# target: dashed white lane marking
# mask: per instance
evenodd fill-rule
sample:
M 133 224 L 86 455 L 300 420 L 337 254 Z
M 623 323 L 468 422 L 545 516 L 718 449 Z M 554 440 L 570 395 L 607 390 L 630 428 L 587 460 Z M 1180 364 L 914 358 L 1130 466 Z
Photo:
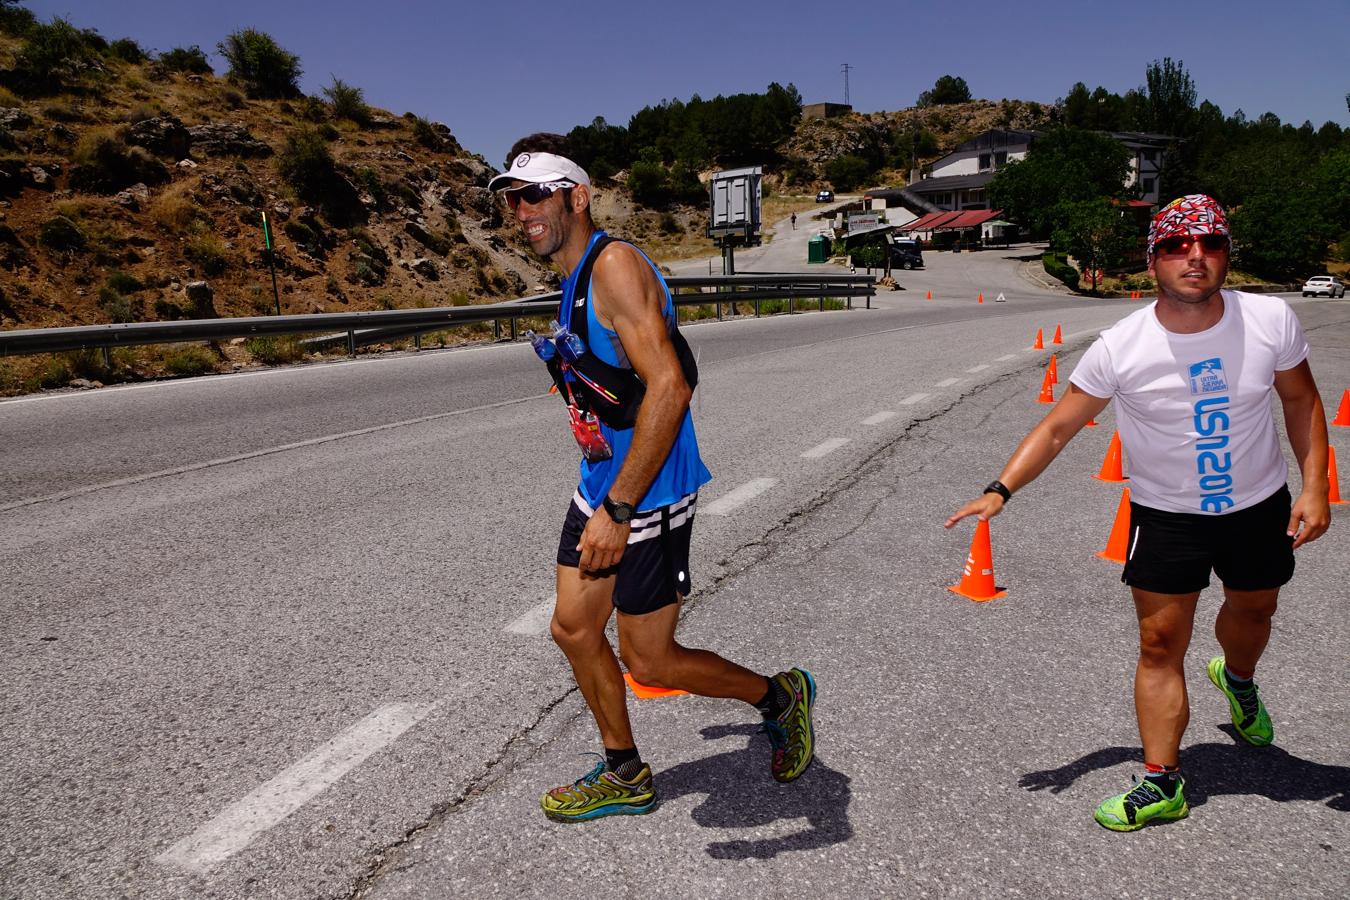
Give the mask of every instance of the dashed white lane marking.
M 802 458 L 811 459 L 820 458 L 840 448 L 851 441 L 847 438 L 837 437 L 828 440 L 800 454 Z
M 898 414 L 893 411 L 881 411 L 863 420 L 863 424 L 868 425 L 873 425 L 880 424 L 894 417 Z
M 550 598 L 533 607 L 505 627 L 507 631 L 521 635 L 534 636 L 544 634 L 549 628 L 556 600 Z
M 953 386 L 964 379 L 954 377 L 952 378 L 948 378 L 936 383 L 934 387 L 943 388 Z
M 738 487 L 734 490 L 701 508 L 700 513 L 707 515 L 724 516 L 728 515 L 738 507 L 764 493 L 776 485 L 778 480 L 773 478 L 757 478 Z
M 1017 358 L 1016 354 L 1007 354 L 1002 356 L 998 357 L 996 361 L 1007 361 L 1012 360 Z
M 49 495 L 19 500 L 0 506 L 0 513 L 39 503 L 60 501 L 107 489 L 134 485 L 157 479 L 185 474 L 201 470 L 323 444 L 455 417 L 470 413 L 504 407 L 546 397 L 546 393 L 530 397 L 526 397 L 441 413 L 339 433 L 332 434 L 240 454 L 100 483 Z
M 160 865 L 202 874 L 242 850 L 260 834 L 273 827 L 375 753 L 390 744 L 409 728 L 434 710 L 435 704 L 420 705 L 396 703 L 384 705 L 322 745 L 296 763 L 233 804 L 155 859 Z
M 988 364 L 981 364 L 965 370 L 968 373 L 976 373 L 990 367 Z
M 908 396 L 900 401 L 899 401 L 901 405 L 912 405 L 922 401 L 930 397 L 931 395 L 927 393 L 916 393 Z

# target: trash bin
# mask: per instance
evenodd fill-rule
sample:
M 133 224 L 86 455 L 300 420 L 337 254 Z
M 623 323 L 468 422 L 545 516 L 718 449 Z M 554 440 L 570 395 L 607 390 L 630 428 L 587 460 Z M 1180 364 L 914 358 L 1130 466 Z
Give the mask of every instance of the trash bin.
M 828 261 L 830 253 L 830 239 L 824 235 L 816 235 L 809 240 L 808 245 L 808 263 L 824 263 Z

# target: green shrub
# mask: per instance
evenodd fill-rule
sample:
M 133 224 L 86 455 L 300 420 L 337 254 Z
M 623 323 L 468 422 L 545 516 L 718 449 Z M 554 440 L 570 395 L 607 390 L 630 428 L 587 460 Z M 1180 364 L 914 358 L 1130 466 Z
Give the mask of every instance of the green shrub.
M 113 41 L 109 44 L 107 56 L 127 63 L 136 64 L 143 62 L 147 59 L 147 55 L 137 42 L 130 38 L 122 38 Z
M 1048 253 L 1042 255 L 1043 267 L 1048 274 L 1062 282 L 1071 289 L 1076 291 L 1078 289 L 1080 276 L 1078 272 L 1073 266 L 1069 265 L 1062 254 Z
M 156 318 L 163 321 L 173 321 L 192 318 L 192 313 L 167 298 L 162 297 L 155 300 L 153 307 Z
M 439 149 L 441 145 L 441 137 L 432 126 L 430 120 L 412 114 L 412 127 L 414 139 L 421 145 L 429 149 Z
M 205 53 L 196 44 L 186 48 L 174 48 L 159 55 L 158 60 L 166 70 L 187 74 L 194 74 L 205 75 L 213 72 L 212 68 Z
M 49 23 L 34 23 L 25 33 L 26 40 L 16 57 L 11 75 L 17 87 L 31 93 L 55 93 L 81 79 L 85 74 L 102 70 L 101 51 L 107 47 L 106 42 L 93 31 L 78 29 L 65 19 L 55 18 Z
M 286 145 L 278 157 L 278 169 L 282 178 L 293 187 L 301 198 L 313 202 L 336 177 L 336 165 L 326 142 L 315 129 L 306 128 L 287 136 Z
M 683 233 L 683 228 L 673 214 L 666 212 L 660 215 L 658 222 L 658 227 L 663 234 L 671 235 L 675 235 Z
M 83 133 L 72 152 L 71 157 L 74 166 L 71 177 L 72 185 L 80 189 L 111 193 L 137 183 L 156 184 L 169 180 L 168 169 L 146 149 L 138 146 L 129 146 L 125 141 L 126 128 L 95 128 Z
M 142 282 L 133 276 L 118 270 L 113 270 L 105 277 L 105 286 L 121 294 L 131 294 L 143 290 L 145 286 Z
M 250 97 L 269 99 L 297 98 L 301 95 L 298 86 L 301 70 L 298 57 L 281 48 L 269 34 L 249 28 L 232 33 L 217 47 L 230 65 L 228 77 L 243 84 Z
M 872 171 L 867 161 L 856 155 L 847 154 L 835 158 L 826 163 L 824 170 L 824 174 L 836 191 L 847 192 L 853 190 L 869 177 Z
M 308 226 L 298 221 L 288 221 L 283 226 L 283 231 L 293 243 L 313 254 L 321 253 L 322 249 L 322 242 L 318 234 Z
M 39 229 L 38 241 L 43 245 L 57 251 L 74 251 L 83 249 L 88 243 L 85 235 L 75 222 L 63 215 L 58 215 L 43 222 Z
M 347 119 L 363 127 L 368 126 L 372 118 L 371 108 L 364 102 L 363 90 L 334 77 L 332 85 L 323 89 L 323 93 L 329 100 L 333 117 L 339 119 Z
M 138 317 L 136 308 L 138 304 L 111 287 L 105 286 L 99 290 L 99 306 L 108 317 L 115 323 L 123 323 L 135 321 Z
M 313 96 L 305 96 L 301 101 L 300 108 L 298 113 L 300 117 L 310 122 L 319 123 L 327 120 L 329 111 L 328 105 L 318 98 Z
M 206 347 L 188 344 L 186 345 L 172 345 L 166 349 L 162 359 L 164 367 L 173 375 L 189 377 L 202 375 L 215 370 L 217 358 Z
M 630 170 L 627 184 L 634 200 L 646 206 L 659 207 L 664 206 L 672 198 L 666 168 L 658 161 L 644 159 L 634 162 Z
M 203 227 L 198 229 L 188 240 L 185 246 L 185 257 L 200 266 L 207 276 L 216 276 L 224 273 L 228 262 L 224 242 L 212 232 Z
M 36 23 L 36 17 L 31 11 L 21 7 L 13 6 L 6 0 L 6 2 L 0 2 L 0 32 L 23 37 Z
M 239 109 L 244 105 L 245 99 L 243 95 L 238 91 L 231 88 L 226 88 L 222 91 L 221 98 L 230 109 Z
M 851 254 L 854 267 L 875 268 L 884 268 L 886 251 L 884 246 L 878 243 L 869 243 L 852 249 Z
M 291 363 L 303 358 L 306 352 L 296 335 L 265 335 L 247 339 L 244 343 L 245 350 L 257 361 L 267 365 L 271 365 Z
M 330 123 L 324 122 L 319 125 L 316 132 L 326 141 L 330 142 L 335 141 L 341 138 L 341 132 Z

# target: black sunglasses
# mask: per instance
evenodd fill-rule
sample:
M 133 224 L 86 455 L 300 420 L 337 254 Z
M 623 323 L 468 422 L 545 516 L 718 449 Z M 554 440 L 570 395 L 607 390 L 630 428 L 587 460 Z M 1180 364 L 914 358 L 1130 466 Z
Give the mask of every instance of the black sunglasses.
M 530 205 L 537 205 L 550 197 L 557 190 L 573 186 L 569 183 L 555 183 L 527 184 L 519 188 L 509 189 L 503 192 L 508 206 L 513 211 L 518 208 L 522 201 Z
M 1194 244 L 1198 242 L 1205 253 L 1218 253 L 1229 249 L 1229 240 L 1227 235 L 1210 233 L 1202 235 L 1177 235 L 1161 239 L 1154 244 L 1154 253 L 1168 255 L 1188 254 Z

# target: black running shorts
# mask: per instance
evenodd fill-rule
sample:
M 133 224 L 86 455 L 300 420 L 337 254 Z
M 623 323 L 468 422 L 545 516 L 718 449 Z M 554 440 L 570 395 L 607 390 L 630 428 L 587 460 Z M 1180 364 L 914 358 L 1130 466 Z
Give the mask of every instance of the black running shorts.
M 689 569 L 690 544 L 697 494 L 692 494 L 669 506 L 638 512 L 632 521 L 628 544 L 617 566 L 591 574 L 597 577 L 616 575 L 612 600 L 616 609 L 626 614 L 638 615 L 654 611 L 676 602 L 688 595 L 691 588 Z M 557 557 L 558 566 L 579 567 L 580 552 L 577 548 L 584 529 L 593 511 L 578 493 L 573 499 L 564 522 Z
M 1133 587 L 1164 594 L 1188 594 L 1208 587 L 1211 568 L 1226 587 L 1245 591 L 1277 588 L 1289 582 L 1294 570 L 1293 540 L 1287 533 L 1291 504 L 1290 492 L 1286 485 L 1261 502 L 1235 512 L 1216 516 L 1165 512 L 1131 502 L 1129 543 L 1122 581 Z

